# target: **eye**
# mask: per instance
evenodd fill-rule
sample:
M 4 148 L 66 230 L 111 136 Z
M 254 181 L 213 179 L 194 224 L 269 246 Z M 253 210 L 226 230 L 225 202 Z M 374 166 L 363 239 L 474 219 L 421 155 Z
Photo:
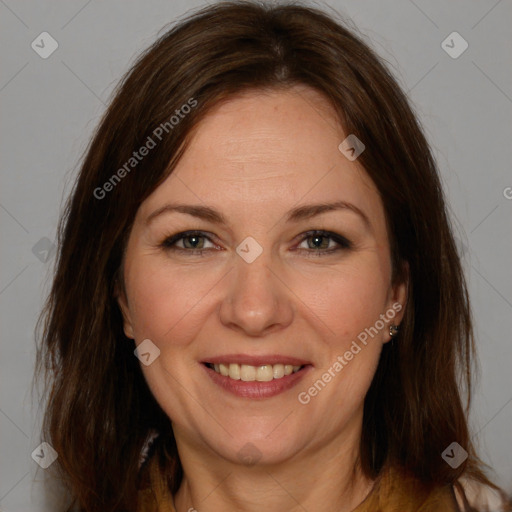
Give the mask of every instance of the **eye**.
M 205 232 L 197 231 L 186 231 L 188 232 L 183 232 L 167 237 L 160 245 L 167 250 L 179 251 L 194 254 L 201 254 L 207 250 L 218 248 L 211 240 L 209 236 Z M 209 248 L 206 243 L 211 243 Z
M 338 251 L 350 249 L 352 246 L 351 242 L 344 237 L 336 233 L 322 230 L 313 230 L 303 234 L 299 246 L 294 250 L 304 251 L 312 256 L 322 256 L 331 254 Z M 159 245 L 167 251 L 171 251 L 180 252 L 189 255 L 202 255 L 206 252 L 213 249 L 219 250 L 219 246 L 212 241 L 212 236 L 205 232 L 199 231 L 185 231 L 166 237 Z M 307 247 L 300 247 L 305 244 Z
M 298 248 L 300 250 L 305 250 L 317 256 L 326 255 L 345 249 L 350 249 L 352 246 L 351 242 L 344 237 L 336 233 L 320 230 L 316 230 L 305 233 Z M 307 247 L 299 247 L 305 243 Z

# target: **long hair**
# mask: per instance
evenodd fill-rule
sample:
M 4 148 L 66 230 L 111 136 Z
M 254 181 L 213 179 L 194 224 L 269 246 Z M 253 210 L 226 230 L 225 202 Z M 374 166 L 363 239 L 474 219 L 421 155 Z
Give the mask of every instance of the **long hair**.
M 376 374 L 365 401 L 360 457 L 364 474 L 375 478 L 386 464 L 402 469 L 429 485 L 453 484 L 463 473 L 488 484 L 470 440 L 466 417 L 470 398 L 473 346 L 473 335 L 468 294 L 444 200 L 436 165 L 423 132 L 408 100 L 383 62 L 352 28 L 316 9 L 298 5 L 269 5 L 246 1 L 219 3 L 200 10 L 170 29 L 140 56 L 118 86 L 88 148 L 73 191 L 62 216 L 58 234 L 58 255 L 53 285 L 41 317 L 36 374 L 44 370 L 47 405 L 43 426 L 44 437 L 59 454 L 57 465 L 76 506 L 87 512 L 135 510 L 140 483 L 139 456 L 148 432 L 155 429 L 163 434 L 155 444 L 155 455 L 173 493 L 178 489 L 182 475 L 170 421 L 149 391 L 134 353 L 134 342 L 124 335 L 121 315 L 116 299 L 116 286 L 122 287 L 121 261 L 127 238 L 140 203 L 170 174 L 189 144 L 191 130 L 221 101 L 248 90 L 278 90 L 301 84 L 317 90 L 330 102 L 346 134 L 355 134 L 367 147 L 358 160 L 376 185 L 384 206 L 389 233 L 394 279 L 400 281 L 408 270 L 408 302 L 398 339 L 384 346 Z M 454 469 L 440 455 L 455 440 L 469 453 L 467 460 Z M 142 159 L 133 156 L 150 139 L 155 145 Z

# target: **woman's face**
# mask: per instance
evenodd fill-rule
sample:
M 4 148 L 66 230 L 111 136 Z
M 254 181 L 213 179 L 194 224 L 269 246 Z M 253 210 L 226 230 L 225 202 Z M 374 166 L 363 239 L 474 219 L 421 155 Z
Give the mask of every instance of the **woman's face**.
M 383 342 L 389 341 L 389 324 L 400 324 L 405 296 L 405 285 L 392 287 L 390 251 L 382 202 L 374 184 L 356 160 L 351 161 L 337 148 L 349 134 L 343 132 L 327 101 L 312 89 L 296 87 L 286 91 L 248 92 L 216 107 L 197 127 L 189 148 L 171 175 L 140 206 L 129 238 L 124 265 L 125 296 L 119 298 L 125 320 L 125 334 L 141 345 L 141 366 L 153 395 L 172 421 L 177 440 L 200 449 L 202 453 L 246 463 L 296 461 L 312 453 L 359 440 L 364 398 L 376 369 Z M 188 231 L 193 232 L 181 238 L 174 235 Z

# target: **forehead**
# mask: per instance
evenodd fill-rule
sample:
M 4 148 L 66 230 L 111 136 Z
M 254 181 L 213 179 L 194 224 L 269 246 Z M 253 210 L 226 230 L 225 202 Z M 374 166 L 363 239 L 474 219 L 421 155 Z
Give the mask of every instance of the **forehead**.
M 332 201 L 343 200 L 354 202 L 366 209 L 369 216 L 382 214 L 382 206 L 374 184 L 357 161 L 349 161 L 337 148 L 346 136 L 333 108 L 321 94 L 307 87 L 295 87 L 285 90 L 263 91 L 250 91 L 223 102 L 210 111 L 192 132 L 188 148 L 168 179 L 164 181 L 142 205 L 143 214 L 169 200 L 214 204 L 225 212 L 230 209 L 250 211 L 252 205 L 267 212 L 290 208 L 304 202 Z

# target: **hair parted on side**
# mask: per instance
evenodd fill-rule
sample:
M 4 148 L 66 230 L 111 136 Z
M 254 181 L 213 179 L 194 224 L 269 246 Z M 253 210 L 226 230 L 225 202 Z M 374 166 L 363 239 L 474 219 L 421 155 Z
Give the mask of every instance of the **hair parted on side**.
M 41 335 L 37 357 L 37 375 L 44 369 L 47 405 L 43 428 L 45 438 L 59 454 L 58 464 L 75 504 L 85 511 L 135 510 L 140 483 L 139 458 L 146 437 L 152 428 L 164 433 L 155 443 L 156 455 L 174 493 L 178 489 L 182 474 L 170 421 L 151 394 L 134 353 L 134 342 L 124 335 L 122 318 L 116 299 L 117 287 L 122 287 L 121 257 L 138 207 L 171 172 L 186 149 L 192 129 L 220 102 L 250 89 L 282 89 L 297 85 L 311 86 L 330 101 L 346 133 L 354 133 L 367 147 L 358 160 L 379 189 L 387 218 L 395 281 L 408 274 L 408 303 L 396 342 L 385 344 L 376 374 L 365 400 L 361 454 L 363 471 L 374 478 L 386 464 L 398 467 L 433 485 L 453 483 L 464 473 L 488 484 L 471 443 L 466 417 L 469 400 L 473 336 L 467 289 L 447 213 L 434 158 L 409 101 L 381 60 L 345 22 L 335 20 L 319 10 L 296 4 L 284 5 L 244 2 L 221 2 L 198 11 L 169 30 L 144 52 L 120 83 L 85 154 L 75 187 L 63 213 L 58 236 L 59 251 L 53 285 L 40 321 Z M 191 98 L 198 102 L 129 173 L 100 199 L 97 192 L 149 137 Z M 470 454 L 467 461 L 454 470 L 441 457 L 442 451 L 455 440 Z

